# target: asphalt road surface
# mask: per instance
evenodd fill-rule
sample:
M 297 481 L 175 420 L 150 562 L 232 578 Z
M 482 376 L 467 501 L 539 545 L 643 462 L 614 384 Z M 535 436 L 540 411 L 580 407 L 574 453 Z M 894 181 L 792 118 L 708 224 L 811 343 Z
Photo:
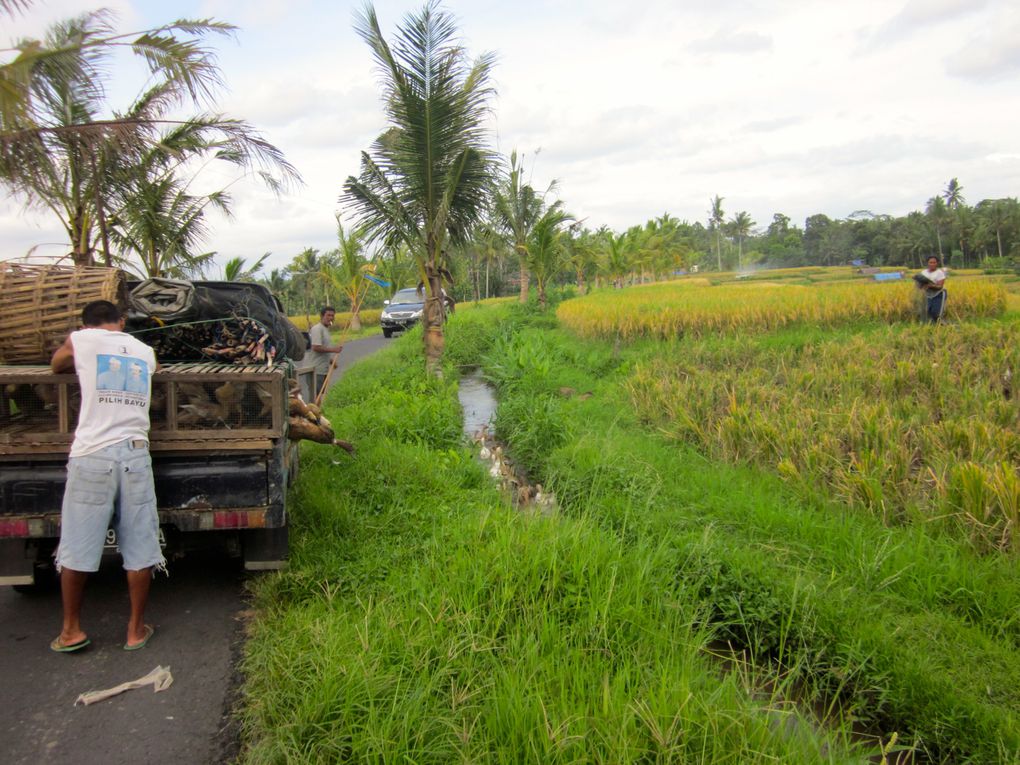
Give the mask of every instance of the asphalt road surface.
M 331 384 L 337 380 L 352 364 L 390 344 L 392 340 L 384 338 L 381 334 L 346 342 L 342 351 L 339 355 L 335 372 L 331 377 Z
M 250 614 L 240 565 L 214 554 L 201 554 L 172 563 L 169 577 L 158 575 L 153 583 L 146 621 L 155 626 L 155 634 L 146 648 L 132 652 L 123 651 L 128 609 L 126 583 L 117 558 L 105 561 L 100 573 L 91 577 L 86 590 L 82 624 L 93 644 L 78 653 L 58 654 L 49 650 L 49 642 L 59 633 L 61 624 L 60 594 L 56 586 L 28 596 L 0 586 L 0 763 L 7 765 L 77 765 L 196 764 L 229 762 L 238 752 L 238 730 L 231 714 L 241 680 L 236 669 L 243 647 L 245 624 Z M 110 688 L 145 675 L 158 666 L 170 667 L 174 683 L 160 694 L 143 687 L 90 706 L 74 706 L 75 699 L 83 692 Z M 334 381 L 354 362 L 391 342 L 379 336 L 348 342 L 339 358 Z

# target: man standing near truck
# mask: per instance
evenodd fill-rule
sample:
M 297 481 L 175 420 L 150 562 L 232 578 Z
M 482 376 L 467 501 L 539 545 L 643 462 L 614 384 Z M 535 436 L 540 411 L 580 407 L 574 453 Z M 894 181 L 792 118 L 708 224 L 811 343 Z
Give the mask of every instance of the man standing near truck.
M 331 306 L 324 306 L 320 312 L 320 321 L 310 328 L 311 356 L 315 371 L 315 390 L 316 396 L 321 392 L 331 370 L 334 355 L 340 353 L 343 347 L 342 345 L 332 345 L 330 329 L 335 319 L 335 309 Z
M 80 614 L 87 574 L 98 570 L 109 527 L 115 530 L 127 577 L 131 611 L 124 650 L 136 650 L 145 646 L 155 630 L 143 621 L 154 567 L 166 569 L 159 542 L 159 526 L 148 442 L 151 377 L 158 367 L 153 349 L 124 332 L 124 321 L 117 307 L 108 301 L 93 301 L 82 311 L 82 329 L 71 333 L 50 360 L 53 373 L 76 371 L 81 391 L 81 410 L 70 452 L 62 509 L 60 539 L 55 560 L 61 579 L 63 622 L 61 634 L 49 644 L 55 652 L 74 652 L 90 644 L 90 639 L 80 626 Z M 132 369 L 132 385 L 124 384 L 123 370 Z M 112 370 L 120 385 L 110 384 Z

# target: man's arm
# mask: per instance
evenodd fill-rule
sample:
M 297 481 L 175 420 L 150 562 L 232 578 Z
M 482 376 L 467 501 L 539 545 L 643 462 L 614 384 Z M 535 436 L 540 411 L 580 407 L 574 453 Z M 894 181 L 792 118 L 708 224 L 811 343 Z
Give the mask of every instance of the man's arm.
M 311 350 L 320 353 L 340 353 L 343 347 L 342 345 L 331 346 L 327 344 L 317 343 L 316 340 L 323 340 L 324 337 L 327 342 L 331 337 L 327 329 L 323 328 L 321 332 L 315 332 L 312 341 Z
M 312 344 L 311 349 L 316 352 L 323 353 L 337 353 L 341 352 L 343 345 L 327 346 Z
M 57 373 L 74 372 L 74 362 L 73 347 L 69 335 L 63 343 L 54 353 L 51 359 L 51 368 L 52 372 Z

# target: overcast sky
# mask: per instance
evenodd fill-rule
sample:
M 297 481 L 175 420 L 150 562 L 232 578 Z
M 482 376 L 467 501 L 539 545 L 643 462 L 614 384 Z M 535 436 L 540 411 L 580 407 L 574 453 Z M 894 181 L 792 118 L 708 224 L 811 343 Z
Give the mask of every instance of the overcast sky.
M 919 208 L 957 176 L 969 202 L 1020 194 L 1020 4 L 1014 0 L 859 0 L 853 4 L 822 0 L 718 0 L 708 3 L 601 0 L 448 0 L 470 53 L 496 52 L 493 145 L 506 155 L 514 148 L 527 154 L 533 185 L 544 187 L 554 177 L 569 210 L 593 228 L 603 224 L 619 230 L 667 212 L 681 219 L 705 221 L 712 195 L 721 195 L 727 218 L 746 210 L 762 229 L 780 211 L 799 225 L 816 212 L 840 219 L 859 209 L 898 216 Z M 0 30 L 4 44 L 21 35 L 40 35 L 50 21 L 99 7 L 114 9 L 122 30 L 141 29 L 182 17 L 212 17 L 239 26 L 236 38 L 213 40 L 228 89 L 218 101 L 221 112 L 248 120 L 281 149 L 304 177 L 305 186 L 279 199 L 249 180 L 234 182 L 235 219 L 215 221 L 207 249 L 218 251 L 221 263 L 234 256 L 254 258 L 269 250 L 271 266 L 283 267 L 304 247 L 335 247 L 335 215 L 343 181 L 358 170 L 359 155 L 384 127 L 376 75 L 368 47 L 353 31 L 353 16 L 362 3 L 265 0 L 110 1 L 103 6 L 76 0 L 37 0 L 32 10 Z M 54 256 L 67 251 L 59 225 L 7 198 L 0 201 L 0 259 L 15 258 L 43 242 L 37 252 Z M 387 0 L 375 4 L 387 35 L 416 4 Z M 112 94 L 113 108 L 123 109 L 135 94 L 128 76 Z

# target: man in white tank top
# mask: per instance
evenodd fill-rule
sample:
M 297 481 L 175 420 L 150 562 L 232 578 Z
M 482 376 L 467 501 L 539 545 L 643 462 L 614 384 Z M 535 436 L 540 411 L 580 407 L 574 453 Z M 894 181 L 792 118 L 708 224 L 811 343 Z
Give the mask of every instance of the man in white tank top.
M 81 393 L 81 410 L 70 452 L 61 519 L 61 535 L 55 561 L 61 574 L 63 625 L 61 633 L 50 645 L 55 652 L 73 652 L 91 643 L 79 622 L 87 573 L 98 570 L 108 527 L 115 528 L 127 578 L 131 608 L 124 650 L 143 648 L 155 630 L 143 622 L 153 567 L 166 569 L 158 538 L 159 525 L 148 444 L 151 377 L 158 367 L 152 348 L 123 332 L 124 321 L 115 305 L 105 300 L 87 304 L 82 313 L 83 329 L 71 333 L 50 361 L 54 373 L 77 372 Z

